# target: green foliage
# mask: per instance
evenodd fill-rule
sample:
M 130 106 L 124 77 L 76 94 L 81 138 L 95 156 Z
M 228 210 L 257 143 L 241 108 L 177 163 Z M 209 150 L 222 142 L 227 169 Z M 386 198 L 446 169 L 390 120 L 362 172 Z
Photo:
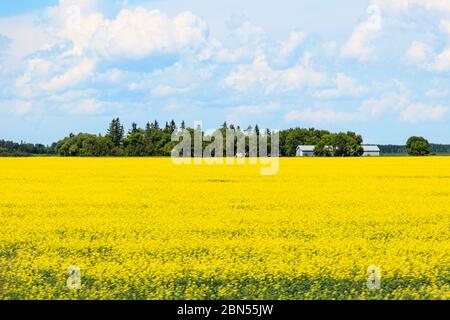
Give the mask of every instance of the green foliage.
M 77 135 L 72 134 L 57 143 L 55 148 L 57 153 L 62 156 L 73 156 L 90 157 L 111 156 L 116 157 L 127 156 L 131 157 L 150 156 L 168 156 L 176 143 L 171 141 L 171 133 L 177 128 L 173 119 L 164 129 L 160 129 L 158 122 L 148 123 L 144 129 L 139 128 L 137 124 L 133 123 L 131 128 L 126 136 L 122 125 L 119 118 L 112 120 L 105 137 L 85 133 L 81 133 Z
M 282 156 L 292 157 L 296 155 L 296 150 L 299 145 L 317 145 L 322 139 L 330 134 L 328 131 L 322 130 L 317 130 L 313 128 L 307 129 L 302 128 L 298 128 L 292 129 L 292 128 L 280 132 L 280 151 Z
M 45 146 L 41 144 L 32 144 L 23 142 L 19 143 L 4 140 L 0 140 L 0 156 L 5 156 L 18 157 L 30 155 L 49 155 L 54 154 L 54 146 Z
M 164 127 L 160 127 L 158 121 L 148 122 L 143 130 L 134 122 L 126 135 L 119 118 L 114 118 L 108 128 L 106 136 L 83 133 L 76 135 L 71 134 L 67 137 L 47 147 L 41 144 L 16 143 L 10 141 L 0 140 L 0 156 L 52 155 L 93 157 L 110 156 L 170 156 L 171 151 L 178 142 L 171 141 L 172 132 L 178 128 L 175 121 L 166 122 Z M 363 155 L 362 137 L 353 132 L 331 133 L 325 130 L 298 128 L 290 128 L 279 132 L 280 136 L 280 156 L 291 157 L 296 155 L 298 145 L 315 145 L 315 156 L 330 157 L 334 156 L 338 157 L 359 156 Z M 411 155 L 418 156 L 427 155 L 431 152 L 437 154 L 450 153 L 450 145 L 443 145 L 429 144 L 427 140 L 421 137 L 411 137 L 408 141 L 407 146 L 398 146 L 392 145 L 380 146 L 382 153 L 387 154 L 403 154 L 407 152 Z M 257 135 L 268 134 L 268 149 L 271 150 L 270 131 L 261 129 L 257 124 L 253 128 Z M 224 122 L 220 129 L 224 137 L 224 155 L 225 153 L 225 133 L 227 128 L 240 130 L 238 126 Z M 187 127 L 183 120 L 180 125 L 180 129 L 188 129 L 193 138 L 194 129 Z M 246 138 L 246 151 L 248 154 L 248 138 Z M 203 142 L 204 149 L 211 142 Z M 237 141 L 235 139 L 235 153 Z
M 345 133 L 341 132 L 336 134 L 328 134 L 322 137 L 320 141 L 316 145 L 314 152 L 315 156 L 330 157 L 356 157 L 360 156 L 365 152 L 362 146 L 363 140 L 361 136 L 349 131 Z
M 421 137 L 414 136 L 409 138 L 406 144 L 406 149 L 409 155 L 414 156 L 425 156 L 430 154 L 430 145 L 428 141 L 425 138 Z
M 123 143 L 125 150 L 125 154 L 129 156 L 144 156 L 145 154 L 145 139 L 144 134 L 143 134 L 136 129 L 134 127 L 133 130 L 127 137 L 123 139 Z
M 71 135 L 58 142 L 56 145 L 56 150 L 59 155 L 66 156 L 72 156 L 95 157 L 111 155 L 110 154 L 114 146 L 112 142 L 109 138 L 83 133 L 76 135 Z
M 120 122 L 120 118 L 115 118 L 117 119 L 113 119 L 109 127 L 107 135 L 113 144 L 113 145 L 117 147 L 121 146 L 121 143 L 124 136 L 124 129 Z

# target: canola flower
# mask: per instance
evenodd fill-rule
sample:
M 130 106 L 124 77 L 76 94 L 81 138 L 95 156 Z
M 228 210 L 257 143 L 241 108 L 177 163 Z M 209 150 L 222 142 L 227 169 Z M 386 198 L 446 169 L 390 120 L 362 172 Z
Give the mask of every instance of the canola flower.
M 261 176 L 258 165 L 201 165 L 175 166 L 170 159 L 138 158 L 134 159 L 48 158 L 0 159 L 0 299 L 450 299 L 450 157 L 412 158 L 387 158 L 321 159 L 317 158 L 281 159 L 279 173 L 274 176 Z M 379 289 L 368 286 L 371 265 L 380 269 Z M 68 271 L 72 265 L 79 269 L 79 284 Z

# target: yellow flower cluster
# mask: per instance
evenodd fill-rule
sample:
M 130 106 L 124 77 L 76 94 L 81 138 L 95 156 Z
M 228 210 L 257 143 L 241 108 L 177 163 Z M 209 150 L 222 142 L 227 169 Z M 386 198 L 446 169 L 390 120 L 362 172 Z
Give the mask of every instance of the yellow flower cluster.
M 322 159 L 318 158 L 281 159 L 278 176 L 260 176 L 260 167 L 253 165 L 174 165 L 170 159 L 138 158 L 134 159 L 46 158 L 0 159 L 0 299 L 450 299 L 450 157 L 410 158 L 387 158 Z M 378 274 L 367 273 L 370 266 L 379 270 Z

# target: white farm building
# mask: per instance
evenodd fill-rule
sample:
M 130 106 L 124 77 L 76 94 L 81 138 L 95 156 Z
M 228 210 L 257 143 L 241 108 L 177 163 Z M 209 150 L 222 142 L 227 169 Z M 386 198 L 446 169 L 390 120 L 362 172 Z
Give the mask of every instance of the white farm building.
M 314 156 L 314 150 L 315 146 L 311 145 L 300 145 L 302 146 L 298 146 L 296 152 L 296 156 L 299 157 Z
M 381 151 L 379 147 L 377 146 L 363 146 L 364 150 L 363 156 L 380 156 Z
M 303 157 L 314 156 L 314 150 L 315 146 L 311 145 L 301 145 L 297 147 L 296 154 L 297 157 Z M 378 146 L 363 146 L 364 152 L 362 156 L 366 157 L 371 156 L 380 156 L 380 152 L 381 152 Z

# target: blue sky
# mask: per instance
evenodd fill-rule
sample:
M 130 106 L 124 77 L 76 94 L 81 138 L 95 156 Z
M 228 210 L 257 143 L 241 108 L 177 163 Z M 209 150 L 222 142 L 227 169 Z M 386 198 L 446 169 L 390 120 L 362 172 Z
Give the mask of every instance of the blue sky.
M 30 1 L 2 1 L 0 5 L 0 138 L 21 141 L 51 143 L 72 132 L 103 133 L 112 117 L 120 117 L 127 127 L 134 121 L 143 127 L 147 121 L 185 120 L 190 125 L 201 120 L 206 128 L 218 127 L 224 120 L 244 126 L 258 124 L 262 127 L 277 129 L 292 127 L 316 127 L 335 131 L 352 130 L 362 134 L 367 143 L 403 143 L 410 135 L 422 135 L 437 143 L 450 143 L 450 79 L 450 2 L 438 0 L 363 0 L 322 1 L 312 0 L 242 1 L 172 0 L 158 1 L 88 0 Z

